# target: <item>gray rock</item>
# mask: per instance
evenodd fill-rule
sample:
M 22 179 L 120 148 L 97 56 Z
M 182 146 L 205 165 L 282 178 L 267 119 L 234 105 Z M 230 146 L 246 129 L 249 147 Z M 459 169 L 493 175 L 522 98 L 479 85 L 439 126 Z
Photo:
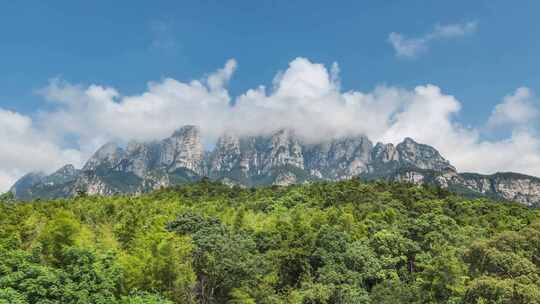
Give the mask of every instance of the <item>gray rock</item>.
M 304 161 L 302 147 L 300 141 L 291 129 L 283 129 L 276 132 L 272 135 L 268 144 L 267 151 L 264 156 L 262 166 L 263 172 L 269 172 L 273 168 L 285 166 L 291 166 L 303 169 L 304 167 Z
M 373 145 L 367 137 L 362 136 L 358 137 L 351 137 L 343 138 L 309 146 L 306 150 L 306 166 L 310 172 L 320 178 L 330 180 L 338 180 L 349 179 L 369 171 L 369 165 L 371 161 Z
M 53 198 L 73 196 L 83 192 L 92 195 L 110 195 L 119 193 L 136 194 L 173 185 L 194 181 L 206 176 L 230 185 L 244 186 L 273 185 L 285 185 L 321 180 L 333 181 L 360 177 L 367 180 L 382 179 L 420 184 L 432 184 L 469 196 L 485 196 L 503 200 L 516 201 L 529 206 L 540 206 L 540 179 L 515 173 L 500 173 L 492 175 L 482 175 L 470 173 L 460 173 L 433 147 L 418 143 L 409 137 L 397 145 L 378 143 L 374 146 L 370 140 L 364 136 L 347 137 L 323 140 L 319 143 L 306 144 L 289 129 L 278 130 L 266 136 L 254 136 L 240 137 L 226 133 L 218 139 L 213 151 L 204 151 L 199 129 L 194 126 L 185 126 L 175 131 L 171 136 L 160 141 L 147 143 L 130 142 L 124 150 L 114 143 L 104 144 L 87 162 L 81 171 L 70 165 L 65 166 L 51 175 L 32 173 L 26 175 L 14 184 L 10 191 L 19 199 L 28 200 L 36 198 Z
M 118 165 L 121 160 L 124 156 L 124 151 L 115 143 L 110 142 L 104 145 L 94 153 L 94 154 L 86 163 L 83 167 L 82 171 L 94 171 L 99 167 L 108 169 L 112 169 Z
M 32 197 L 32 193 L 31 191 L 33 187 L 41 183 L 46 176 L 44 173 L 38 172 L 32 172 L 25 175 L 15 182 L 15 184 L 11 187 L 10 191 L 16 198 L 20 198 L 27 199 Z
M 241 154 L 240 144 L 240 140 L 237 136 L 230 134 L 225 134 L 217 140 L 216 146 L 210 157 L 210 162 L 208 170 L 210 173 L 210 177 L 217 178 L 232 172 L 234 170 L 240 168 Z
M 132 173 L 142 178 L 149 174 L 150 171 L 155 167 L 159 157 L 159 148 L 153 143 L 146 143 L 130 142 L 127 147 L 125 153 L 123 161 L 121 162 L 122 166 L 121 170 Z
M 373 150 L 372 157 L 374 162 L 381 163 L 389 163 L 395 161 L 399 161 L 399 154 L 398 154 L 396 149 L 393 144 L 389 143 L 390 144 L 385 144 L 378 142 L 380 143 L 377 143 Z
M 203 166 L 204 150 L 200 136 L 200 132 L 197 126 L 185 126 L 175 131 L 172 136 L 166 139 L 161 142 L 159 162 L 161 166 L 166 167 L 170 172 L 180 168 L 186 168 L 198 174 L 204 174 Z
M 422 169 L 428 169 L 440 171 L 450 169 L 455 171 L 454 167 L 450 165 L 449 161 L 443 158 L 437 150 L 430 146 L 422 144 L 419 144 L 410 138 L 405 138 L 403 142 L 399 143 L 396 147 L 398 158 L 401 164 L 419 168 Z

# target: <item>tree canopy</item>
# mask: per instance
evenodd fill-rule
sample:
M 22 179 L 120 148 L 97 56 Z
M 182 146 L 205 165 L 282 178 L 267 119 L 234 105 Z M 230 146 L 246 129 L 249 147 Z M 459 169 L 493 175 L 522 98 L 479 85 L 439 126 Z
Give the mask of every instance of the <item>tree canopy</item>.
M 170 304 L 174 303 L 233 304 L 416 303 L 540 303 L 540 219 L 538 210 L 526 208 L 518 204 L 495 202 L 485 199 L 465 199 L 441 189 L 397 183 L 351 181 L 246 189 L 203 180 L 197 183 L 157 191 L 139 196 L 92 197 L 82 195 L 72 199 L 51 201 L 17 202 L 10 195 L 0 198 L 0 304 L 106 303 L 121 304 Z

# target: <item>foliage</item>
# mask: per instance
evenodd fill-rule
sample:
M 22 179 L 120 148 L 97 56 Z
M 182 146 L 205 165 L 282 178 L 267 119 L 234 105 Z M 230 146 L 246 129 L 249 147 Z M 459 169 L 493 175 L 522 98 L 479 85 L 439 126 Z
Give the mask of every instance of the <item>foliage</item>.
M 135 197 L 124 196 L 100 197 L 81 195 L 73 199 L 19 203 L 8 196 L 0 197 L 0 303 L 27 304 L 71 303 L 156 304 L 188 303 L 219 304 L 428 303 L 540 303 L 540 211 L 515 204 L 495 202 L 484 199 L 466 199 L 440 189 L 395 183 L 348 181 L 334 183 L 318 182 L 287 187 L 266 187 L 247 189 L 227 186 L 204 179 L 199 182 Z

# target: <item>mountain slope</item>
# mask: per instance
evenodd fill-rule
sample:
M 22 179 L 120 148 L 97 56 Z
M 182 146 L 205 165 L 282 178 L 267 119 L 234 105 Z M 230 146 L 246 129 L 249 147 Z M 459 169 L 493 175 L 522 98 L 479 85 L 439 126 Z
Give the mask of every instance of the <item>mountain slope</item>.
M 227 133 L 220 137 L 212 151 L 204 151 L 199 129 L 195 126 L 185 126 L 175 131 L 171 136 L 160 141 L 145 143 L 131 142 L 124 148 L 112 143 L 105 144 L 88 160 L 80 171 L 69 165 L 50 175 L 30 173 L 16 182 L 11 191 L 17 199 L 53 198 L 73 196 L 82 193 L 93 195 L 109 195 L 118 193 L 137 194 L 168 186 L 191 182 L 206 177 L 228 184 L 249 187 L 264 185 L 284 185 L 321 180 L 335 181 L 358 177 L 368 180 L 381 179 L 435 185 L 470 196 L 488 196 L 495 199 L 516 201 L 529 206 L 540 206 L 540 179 L 515 173 L 499 173 L 492 175 L 483 175 L 471 173 L 460 173 L 433 147 L 418 143 L 409 137 L 397 145 L 378 143 L 374 145 L 367 137 L 361 136 L 325 139 L 318 143 L 305 143 L 291 130 L 279 130 L 269 135 L 240 137 Z

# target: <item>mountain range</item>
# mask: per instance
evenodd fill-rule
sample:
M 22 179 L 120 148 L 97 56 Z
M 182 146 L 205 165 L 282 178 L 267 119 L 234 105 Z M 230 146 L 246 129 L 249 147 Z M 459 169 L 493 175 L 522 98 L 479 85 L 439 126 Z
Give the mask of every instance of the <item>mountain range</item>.
M 148 142 L 131 142 L 124 147 L 111 143 L 104 144 L 80 170 L 69 164 L 50 175 L 42 173 L 29 173 L 17 181 L 10 190 L 17 199 L 24 200 L 61 198 L 84 194 L 93 195 L 137 194 L 169 186 L 196 181 L 205 177 L 228 184 L 249 187 L 264 185 L 285 185 L 323 180 L 332 181 L 354 178 L 369 180 L 378 179 L 436 185 L 467 196 L 476 197 L 486 196 L 494 199 L 518 202 L 532 207 L 540 206 L 540 178 L 509 172 L 486 175 L 471 173 L 460 173 L 433 147 L 418 143 L 409 137 L 396 145 L 379 143 L 373 144 L 366 136 L 360 136 L 325 139 L 315 144 L 302 141 L 293 130 L 282 129 L 266 136 L 236 136 L 232 134 L 225 134 L 219 138 L 211 151 L 204 150 L 199 127 L 189 125 L 176 130 L 171 136 L 160 141 Z

